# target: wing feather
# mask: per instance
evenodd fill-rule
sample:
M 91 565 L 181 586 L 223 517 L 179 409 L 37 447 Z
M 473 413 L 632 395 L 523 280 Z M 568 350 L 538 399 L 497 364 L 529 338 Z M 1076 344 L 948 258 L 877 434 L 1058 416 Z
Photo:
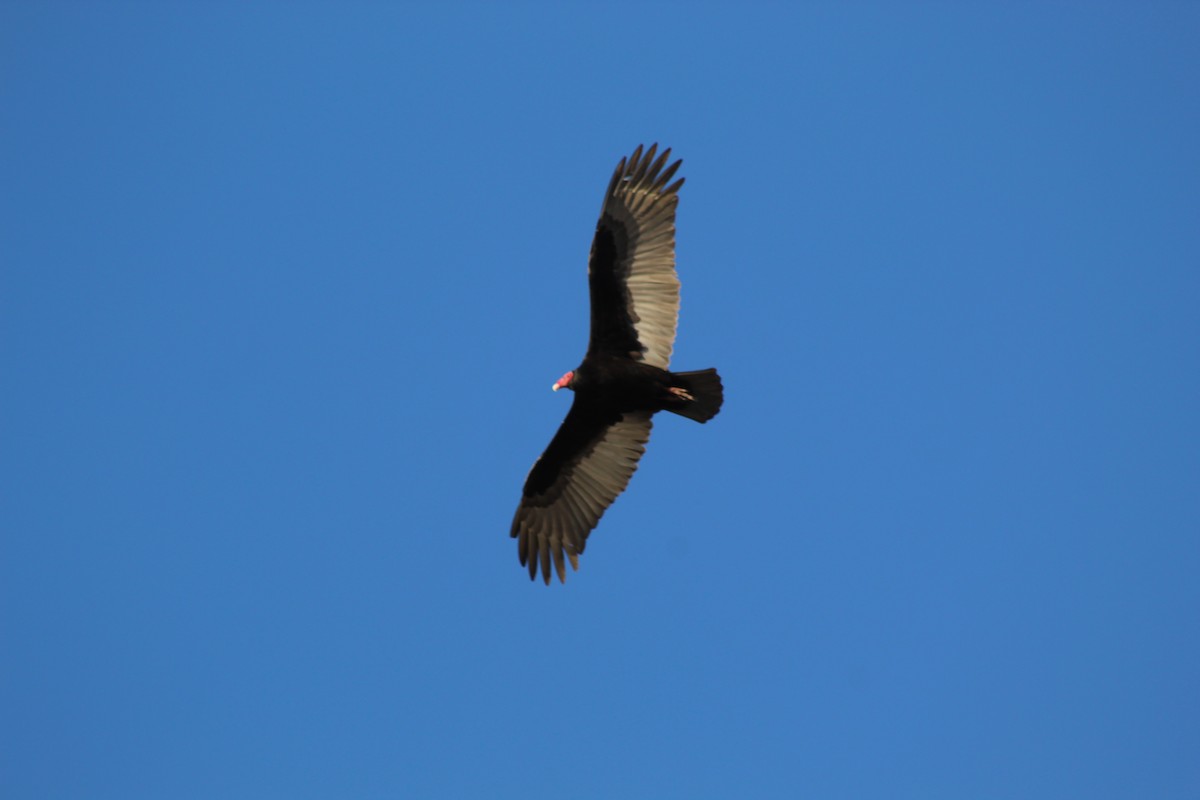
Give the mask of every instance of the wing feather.
M 574 570 L 578 568 L 578 555 L 583 552 L 587 537 L 608 507 L 626 487 L 641 458 L 652 427 L 650 412 L 632 412 L 610 418 L 577 398 L 559 430 L 528 476 L 521 501 L 513 521 L 511 535 L 519 540 L 518 551 L 521 563 L 528 566 L 531 579 L 536 578 L 539 566 L 545 583 L 551 582 L 551 561 L 561 583 L 565 581 L 564 554 Z
M 675 216 L 682 179 L 667 185 L 682 163 L 678 159 L 665 168 L 671 152 L 669 147 L 656 156 L 657 145 L 652 145 L 644 154 L 641 146 L 618 164 L 606 193 L 591 252 L 589 270 L 592 321 L 589 354 L 631 357 L 660 368 L 668 368 L 676 334 L 680 286 L 675 267 Z

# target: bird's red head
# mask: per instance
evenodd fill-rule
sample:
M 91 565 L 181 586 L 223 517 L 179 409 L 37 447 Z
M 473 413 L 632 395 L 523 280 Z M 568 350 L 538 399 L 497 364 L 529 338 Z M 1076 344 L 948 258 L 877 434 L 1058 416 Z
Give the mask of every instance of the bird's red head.
M 562 388 L 571 388 L 572 382 L 573 384 L 575 374 L 573 370 L 563 375 L 552 387 L 553 392 Z

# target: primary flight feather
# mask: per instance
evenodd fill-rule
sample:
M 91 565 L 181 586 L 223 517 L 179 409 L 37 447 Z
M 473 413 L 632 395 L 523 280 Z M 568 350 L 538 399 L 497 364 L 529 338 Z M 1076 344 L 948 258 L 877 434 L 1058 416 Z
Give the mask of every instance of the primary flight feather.
M 540 571 L 547 585 L 551 580 L 551 566 L 564 583 L 567 561 L 576 570 L 588 536 L 610 504 L 625 489 L 643 453 L 656 411 L 666 410 L 705 423 L 720 411 L 724 390 L 716 369 L 676 373 L 668 371 L 676 331 L 680 286 L 675 267 L 675 216 L 682 179 L 671 182 L 682 161 L 667 165 L 671 150 L 639 147 L 618 164 L 607 189 L 591 249 L 588 269 L 591 311 L 590 342 L 583 362 L 556 382 L 552 389 L 573 389 L 574 402 L 560 428 L 527 477 L 511 529 L 522 565 L 527 565 L 532 580 Z

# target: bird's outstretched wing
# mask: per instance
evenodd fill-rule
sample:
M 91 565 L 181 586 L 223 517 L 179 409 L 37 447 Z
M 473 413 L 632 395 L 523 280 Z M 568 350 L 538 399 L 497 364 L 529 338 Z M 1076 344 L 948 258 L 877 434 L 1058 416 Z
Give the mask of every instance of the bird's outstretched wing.
M 544 581 L 551 583 L 551 560 L 561 582 L 565 582 L 564 552 L 573 569 L 578 569 L 577 556 L 583 552 L 587 537 L 608 507 L 626 487 L 642 455 L 652 427 L 650 412 L 613 413 L 591 405 L 577 396 L 570 411 L 546 450 L 529 472 L 510 533 L 517 539 L 520 562 L 528 567 L 531 579 L 536 578 L 540 566 Z
M 640 145 L 632 154 L 618 164 L 607 190 L 590 253 L 589 268 L 591 323 L 588 355 L 629 357 L 663 369 L 668 367 L 675 339 L 679 305 L 679 282 L 675 268 L 675 215 L 682 179 L 669 183 L 681 164 L 679 159 L 665 168 L 671 151 L 667 149 L 655 158 L 657 144 L 644 151 Z

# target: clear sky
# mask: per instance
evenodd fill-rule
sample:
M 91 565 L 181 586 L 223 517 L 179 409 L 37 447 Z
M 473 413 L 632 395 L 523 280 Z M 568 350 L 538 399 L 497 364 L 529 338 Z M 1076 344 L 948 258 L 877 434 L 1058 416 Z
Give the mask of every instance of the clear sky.
M 1200 793 L 1200 13 L 1197 3 L 423 4 L 5 2 L 0 8 L 0 792 L 6 798 L 947 798 L 1196 798 Z M 507 532 L 524 477 L 571 403 L 549 385 L 582 357 L 587 335 L 586 257 L 604 186 L 621 155 L 656 140 L 685 159 L 677 241 L 683 300 L 675 368 L 720 367 L 727 404 L 708 426 L 662 415 L 639 473 L 603 520 L 566 586 L 530 583 Z

